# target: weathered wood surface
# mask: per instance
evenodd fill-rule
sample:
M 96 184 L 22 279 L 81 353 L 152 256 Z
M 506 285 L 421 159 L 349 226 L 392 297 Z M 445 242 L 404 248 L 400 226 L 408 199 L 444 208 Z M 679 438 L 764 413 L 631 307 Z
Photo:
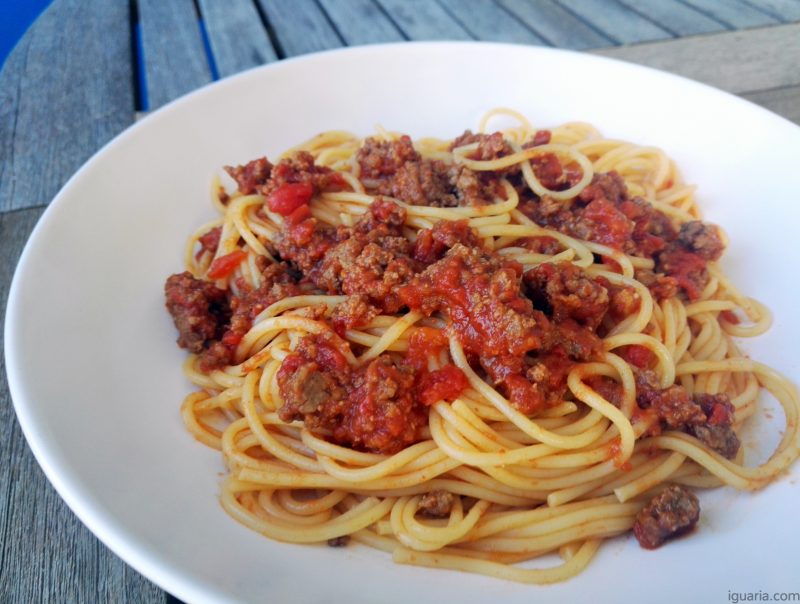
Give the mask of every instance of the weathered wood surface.
M 737 94 L 800 85 L 800 22 L 761 29 L 721 33 L 716 35 L 692 37 L 677 40 L 598 50 L 597 54 L 627 60 L 685 76 Z
M 199 0 L 199 4 L 208 34 L 211 49 L 219 77 L 225 77 L 247 69 L 277 60 L 278 57 L 270 41 L 258 10 L 251 0 L 228 0 L 223 3 L 218 0 Z
M 46 479 L 27 445 L 16 420 L 8 390 L 4 357 L 0 357 L 0 487 L 0 602 L 25 604 L 37 602 L 124 602 L 148 604 L 164 603 L 165 593 L 126 565 L 95 538 L 68 508 Z M 5 308 L 10 282 L 18 257 L 31 230 L 43 211 L 42 207 L 0 213 L 0 304 Z M 0 331 L 0 351 L 3 345 L 3 335 Z
M 128 0 L 66 0 L 53 4 L 26 34 L 9 57 L 0 76 L 0 212 L 47 204 L 63 184 L 97 149 L 133 122 L 134 109 Z
M 20 41 L 0 72 L 0 302 L 4 309 L 11 275 L 24 242 L 43 208 L 75 170 L 107 141 L 133 122 L 136 110 L 152 110 L 214 79 L 281 58 L 348 45 L 423 39 L 479 39 L 583 49 L 685 75 L 743 96 L 800 124 L 800 0 L 784 0 L 498 0 L 168 0 L 56 0 Z M 0 369 L 0 602 L 174 602 L 173 598 L 130 569 L 93 537 L 69 510 L 46 481 L 23 439 L 10 404 L 3 358 Z
M 138 0 L 138 7 L 142 48 L 147 86 L 147 109 L 153 110 L 174 99 L 212 81 L 212 74 L 204 47 L 193 0 Z

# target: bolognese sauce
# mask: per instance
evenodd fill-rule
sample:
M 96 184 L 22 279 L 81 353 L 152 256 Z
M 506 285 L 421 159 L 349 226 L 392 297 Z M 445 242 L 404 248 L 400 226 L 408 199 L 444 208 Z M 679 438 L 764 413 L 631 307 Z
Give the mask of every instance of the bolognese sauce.
M 574 133 L 526 128 L 513 134 L 465 132 L 451 141 L 413 142 L 409 136 L 382 135 L 361 140 L 334 133 L 323 134 L 273 164 L 265 156 L 227 170 L 238 190 L 218 196 L 223 218 L 195 235 L 186 254 L 188 270 L 166 279 L 166 305 L 178 331 L 178 345 L 193 353 L 186 371 L 201 390 L 187 397 L 183 410 L 187 425 L 202 441 L 222 449 L 233 475 L 223 490 L 223 505 L 236 517 L 277 539 L 345 545 L 349 538 L 383 543 L 393 534 L 402 561 L 445 546 L 474 563 L 477 552 L 499 563 L 583 543 L 565 565 L 590 558 L 600 539 L 632 529 L 642 546 L 651 549 L 696 527 L 700 505 L 692 493 L 667 481 L 705 486 L 723 482 L 756 489 L 781 471 L 776 460 L 765 463 L 767 479 L 751 468 L 738 472 L 742 447 L 735 430 L 753 407 L 758 387 L 778 378 L 741 357 L 724 330 L 748 331 L 740 318 L 758 316 L 723 286 L 714 263 L 724 251 L 725 236 L 716 226 L 697 220 L 693 205 L 654 200 L 680 179 L 674 170 L 631 183 L 624 161 L 605 171 L 594 171 L 591 157 L 569 148 Z M 531 511 L 544 508 L 566 523 L 541 546 Z M 477 519 L 486 511 L 513 520 L 511 530 Z M 780 447 L 799 446 L 794 418 Z M 739 376 L 739 365 L 754 369 Z

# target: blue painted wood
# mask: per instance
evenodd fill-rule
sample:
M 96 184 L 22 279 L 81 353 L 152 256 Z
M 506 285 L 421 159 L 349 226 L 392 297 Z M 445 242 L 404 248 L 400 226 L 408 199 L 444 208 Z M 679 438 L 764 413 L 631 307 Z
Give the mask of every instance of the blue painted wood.
M 148 98 L 147 109 L 153 110 L 213 80 L 202 39 L 196 11 L 192 0 L 138 0 L 138 5 Z
M 498 0 L 501 5 L 536 32 L 536 34 L 553 46 L 572 49 L 578 49 L 599 48 L 613 45 L 612 39 L 600 33 L 588 25 L 582 20 L 551 0 Z
M 218 72 L 221 78 L 253 67 L 277 60 L 277 55 L 269 39 L 267 32 L 262 23 L 257 9 L 251 0 L 198 0 L 199 5 L 208 35 L 211 48 Z
M 283 56 L 294 56 L 343 46 L 344 42 L 320 6 L 313 0 L 294 0 L 290 2 L 283 0 L 258 0 L 277 41 L 279 54 Z
M 353 45 L 401 41 L 406 39 L 382 8 L 372 0 L 318 0 L 332 23 L 341 36 L 348 45 Z
M 677 36 L 684 36 L 701 34 L 725 30 L 726 26 L 722 23 L 691 7 L 676 0 L 618 0 L 624 5 L 651 19 L 661 27 Z
M 558 0 L 560 4 L 572 11 L 614 41 L 625 44 L 667 39 L 673 37 L 670 33 L 644 17 L 613 0 Z
M 778 23 L 778 20 L 765 13 L 754 8 L 741 0 L 681 0 L 686 3 L 734 29 L 754 27 Z
M 467 31 L 479 40 L 515 43 L 546 45 L 546 41 L 534 32 L 522 22 L 493 0 L 439 0 L 440 3 L 457 22 Z
M 408 39 L 413 40 L 469 40 L 474 38 L 440 5 L 430 0 L 377 0 Z

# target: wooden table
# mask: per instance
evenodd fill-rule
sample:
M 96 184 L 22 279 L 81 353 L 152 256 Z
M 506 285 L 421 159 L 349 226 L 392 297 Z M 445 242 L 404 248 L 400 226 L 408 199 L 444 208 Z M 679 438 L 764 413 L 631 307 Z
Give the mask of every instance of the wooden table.
M 138 116 L 215 79 L 282 58 L 348 45 L 428 39 L 489 40 L 560 47 L 593 52 L 676 72 L 743 96 L 800 124 L 800 0 L 390 0 L 56 0 L 20 41 L 0 72 L 0 303 L 5 307 L 10 280 L 24 242 L 46 205 L 72 173 L 101 146 L 136 120 Z M 77 520 L 47 482 L 31 454 L 16 422 L 3 369 L 0 373 L 0 602 L 162 602 L 174 599 L 118 559 Z

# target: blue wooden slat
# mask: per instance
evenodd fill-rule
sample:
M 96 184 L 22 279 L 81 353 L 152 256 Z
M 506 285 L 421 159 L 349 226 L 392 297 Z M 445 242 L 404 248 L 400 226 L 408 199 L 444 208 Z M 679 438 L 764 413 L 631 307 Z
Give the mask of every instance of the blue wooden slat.
M 503 6 L 536 32 L 539 36 L 554 46 L 573 49 L 599 48 L 613 45 L 613 41 L 600 33 L 551 0 L 498 0 Z
M 438 4 L 429 0 L 378 0 L 404 34 L 411 40 L 469 40 L 474 38 Z
M 571 10 L 610 38 L 624 44 L 666 39 L 673 37 L 670 33 L 637 13 L 625 7 L 613 0 L 558 0 L 561 4 Z
M 682 3 L 678 0 L 618 0 L 623 4 L 634 9 L 659 24 L 660 26 L 678 36 L 694 35 L 726 30 L 726 26 L 722 23 L 689 6 Z
M 277 60 L 277 56 L 255 6 L 251 0 L 227 0 L 223 2 L 216 0 L 198 0 L 214 59 L 220 77 L 224 77 L 258 65 Z
M 510 13 L 492 0 L 439 0 L 440 4 L 470 33 L 479 40 L 529 44 L 546 44 L 545 40 L 539 36 Z
M 320 3 L 337 30 L 348 45 L 401 41 L 405 39 L 403 35 L 381 8 L 372 0 L 320 0 Z
M 213 79 L 202 37 L 195 8 L 192 0 L 138 0 L 142 46 L 148 94 L 148 109 L 153 110 L 170 101 L 208 83 Z
M 340 47 L 344 44 L 342 39 L 335 29 L 322 9 L 314 0 L 294 0 L 290 2 L 285 0 L 258 0 L 280 46 L 279 50 L 286 56 L 292 56 Z
M 736 29 L 768 25 L 778 23 L 776 19 L 740 0 L 681 0 L 714 18 Z

